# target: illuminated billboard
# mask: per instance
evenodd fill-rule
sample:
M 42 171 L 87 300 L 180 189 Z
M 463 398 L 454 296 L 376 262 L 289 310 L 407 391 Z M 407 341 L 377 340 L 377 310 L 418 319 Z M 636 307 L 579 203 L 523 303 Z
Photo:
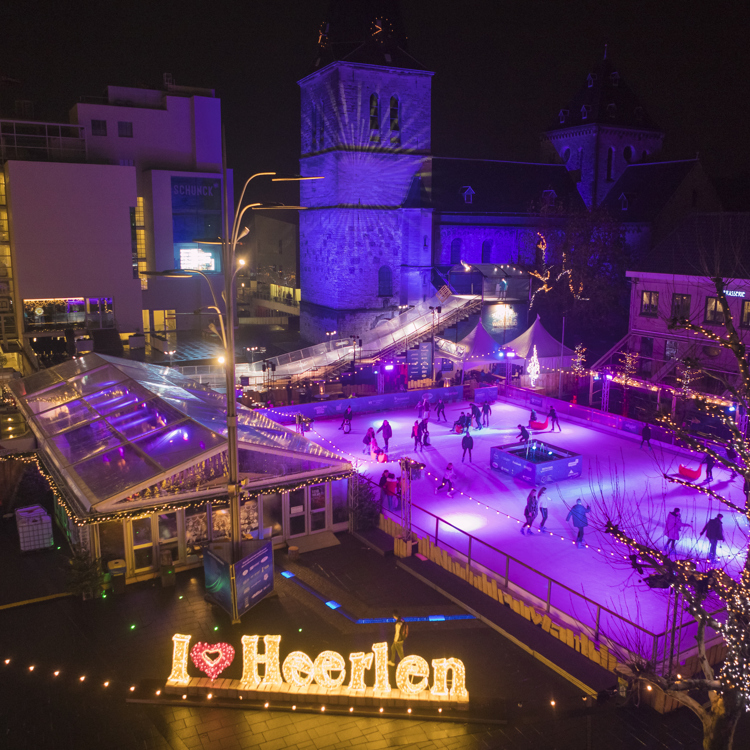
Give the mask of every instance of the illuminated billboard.
M 221 271 L 221 246 L 216 244 L 205 244 L 200 240 L 217 241 L 221 233 L 222 185 L 220 177 L 197 177 L 171 176 L 171 187 L 172 217 L 175 268 L 217 273 Z

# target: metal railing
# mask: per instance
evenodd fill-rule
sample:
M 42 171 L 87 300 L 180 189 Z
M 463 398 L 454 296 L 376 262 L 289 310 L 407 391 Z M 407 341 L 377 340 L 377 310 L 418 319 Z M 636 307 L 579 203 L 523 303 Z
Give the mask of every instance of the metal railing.
M 50 161 L 86 161 L 86 144 L 83 126 L 77 125 L 10 120 L 0 120 L 0 162 L 10 159 Z
M 611 609 L 563 584 L 520 560 L 463 530 L 417 504 L 412 504 L 412 530 L 441 548 L 450 550 L 452 555 L 476 570 L 496 579 L 499 586 L 512 593 L 516 593 L 529 603 L 553 617 L 559 622 L 575 626 L 578 630 L 586 633 L 594 641 L 603 641 L 623 659 L 633 652 L 634 645 L 638 644 L 654 664 L 665 664 L 669 657 L 670 641 L 677 640 L 677 651 L 672 653 L 674 664 L 695 653 L 695 646 L 681 647 L 686 643 L 693 644 L 698 625 L 691 618 L 674 629 L 676 636 L 672 640 L 672 627 L 660 633 L 655 633 Z M 721 639 L 719 635 L 706 638 L 707 646 Z M 723 609 L 710 614 L 717 617 Z M 391 514 L 398 523 L 400 516 Z M 670 604 L 665 609 L 665 618 Z

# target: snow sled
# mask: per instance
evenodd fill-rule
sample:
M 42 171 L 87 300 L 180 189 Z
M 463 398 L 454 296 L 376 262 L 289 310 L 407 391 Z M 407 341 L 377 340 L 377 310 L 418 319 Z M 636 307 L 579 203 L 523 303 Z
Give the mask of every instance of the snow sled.
M 700 464 L 697 469 L 691 469 L 681 464 L 680 464 L 678 472 L 679 476 L 681 476 L 691 480 L 697 480 L 701 475 L 702 470 L 702 466 Z
M 536 421 L 529 421 L 529 428 L 535 430 L 546 430 L 549 425 L 549 417 L 548 415 L 544 423 Z

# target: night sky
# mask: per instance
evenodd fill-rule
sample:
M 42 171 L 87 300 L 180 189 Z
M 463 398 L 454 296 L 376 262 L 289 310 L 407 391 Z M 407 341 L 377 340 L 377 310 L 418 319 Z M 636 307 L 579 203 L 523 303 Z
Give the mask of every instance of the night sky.
M 607 42 L 609 54 L 650 115 L 667 132 L 666 158 L 691 158 L 697 151 L 713 179 L 750 174 L 750 145 L 745 102 L 750 86 L 749 4 L 740 2 L 690 2 L 619 0 L 602 2 L 577 0 L 437 2 L 433 0 L 403 0 L 401 12 L 411 54 L 436 74 L 433 79 L 433 153 L 440 155 L 533 161 L 539 158 L 538 136 L 581 84 Z M 22 80 L 18 97 L 34 99 L 36 119 L 67 121 L 67 109 L 82 95 L 102 95 L 106 85 L 160 84 L 164 71 L 172 74 L 177 84 L 214 87 L 222 100 L 230 167 L 236 170 L 236 181 L 258 170 L 296 171 L 299 149 L 299 92 L 296 82 L 312 70 L 319 24 L 328 16 L 328 0 L 253 0 L 246 2 L 152 0 L 127 2 L 43 2 L 7 0 L 0 6 L 0 75 Z M 275 193 L 255 197 L 269 200 L 280 197 Z M 14 96 L 6 83 L 3 97 Z

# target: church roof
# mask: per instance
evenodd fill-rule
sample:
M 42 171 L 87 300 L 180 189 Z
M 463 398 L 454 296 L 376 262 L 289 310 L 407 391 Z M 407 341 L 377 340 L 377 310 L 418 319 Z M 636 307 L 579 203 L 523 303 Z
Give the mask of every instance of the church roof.
M 497 213 L 516 215 L 538 212 L 546 201 L 561 203 L 566 211 L 585 210 L 585 205 L 565 165 L 437 157 L 433 157 L 422 172 L 414 177 L 403 208 L 429 208 L 450 213 L 486 214 Z
M 750 278 L 750 220 L 750 213 L 707 213 L 690 215 L 673 230 L 664 240 L 659 243 L 629 271 L 629 276 L 638 273 L 658 273 L 672 275 L 704 276 L 717 273 L 728 278 Z
M 549 132 L 577 126 L 595 124 L 653 130 L 660 130 L 657 124 L 651 119 L 634 93 L 620 75 L 613 61 L 605 56 L 588 75 L 582 86 L 564 109 L 560 110 L 555 122 L 548 130 Z
M 407 52 L 408 43 L 401 21 L 398 0 L 392 0 L 331 0 L 326 18 L 320 25 L 318 33 L 318 50 L 313 66 L 315 72 L 334 62 L 346 62 L 414 70 L 427 70 Z
M 656 218 L 689 174 L 699 163 L 697 159 L 676 161 L 634 164 L 627 167 L 606 195 L 603 204 L 611 214 L 626 222 L 650 222 Z

